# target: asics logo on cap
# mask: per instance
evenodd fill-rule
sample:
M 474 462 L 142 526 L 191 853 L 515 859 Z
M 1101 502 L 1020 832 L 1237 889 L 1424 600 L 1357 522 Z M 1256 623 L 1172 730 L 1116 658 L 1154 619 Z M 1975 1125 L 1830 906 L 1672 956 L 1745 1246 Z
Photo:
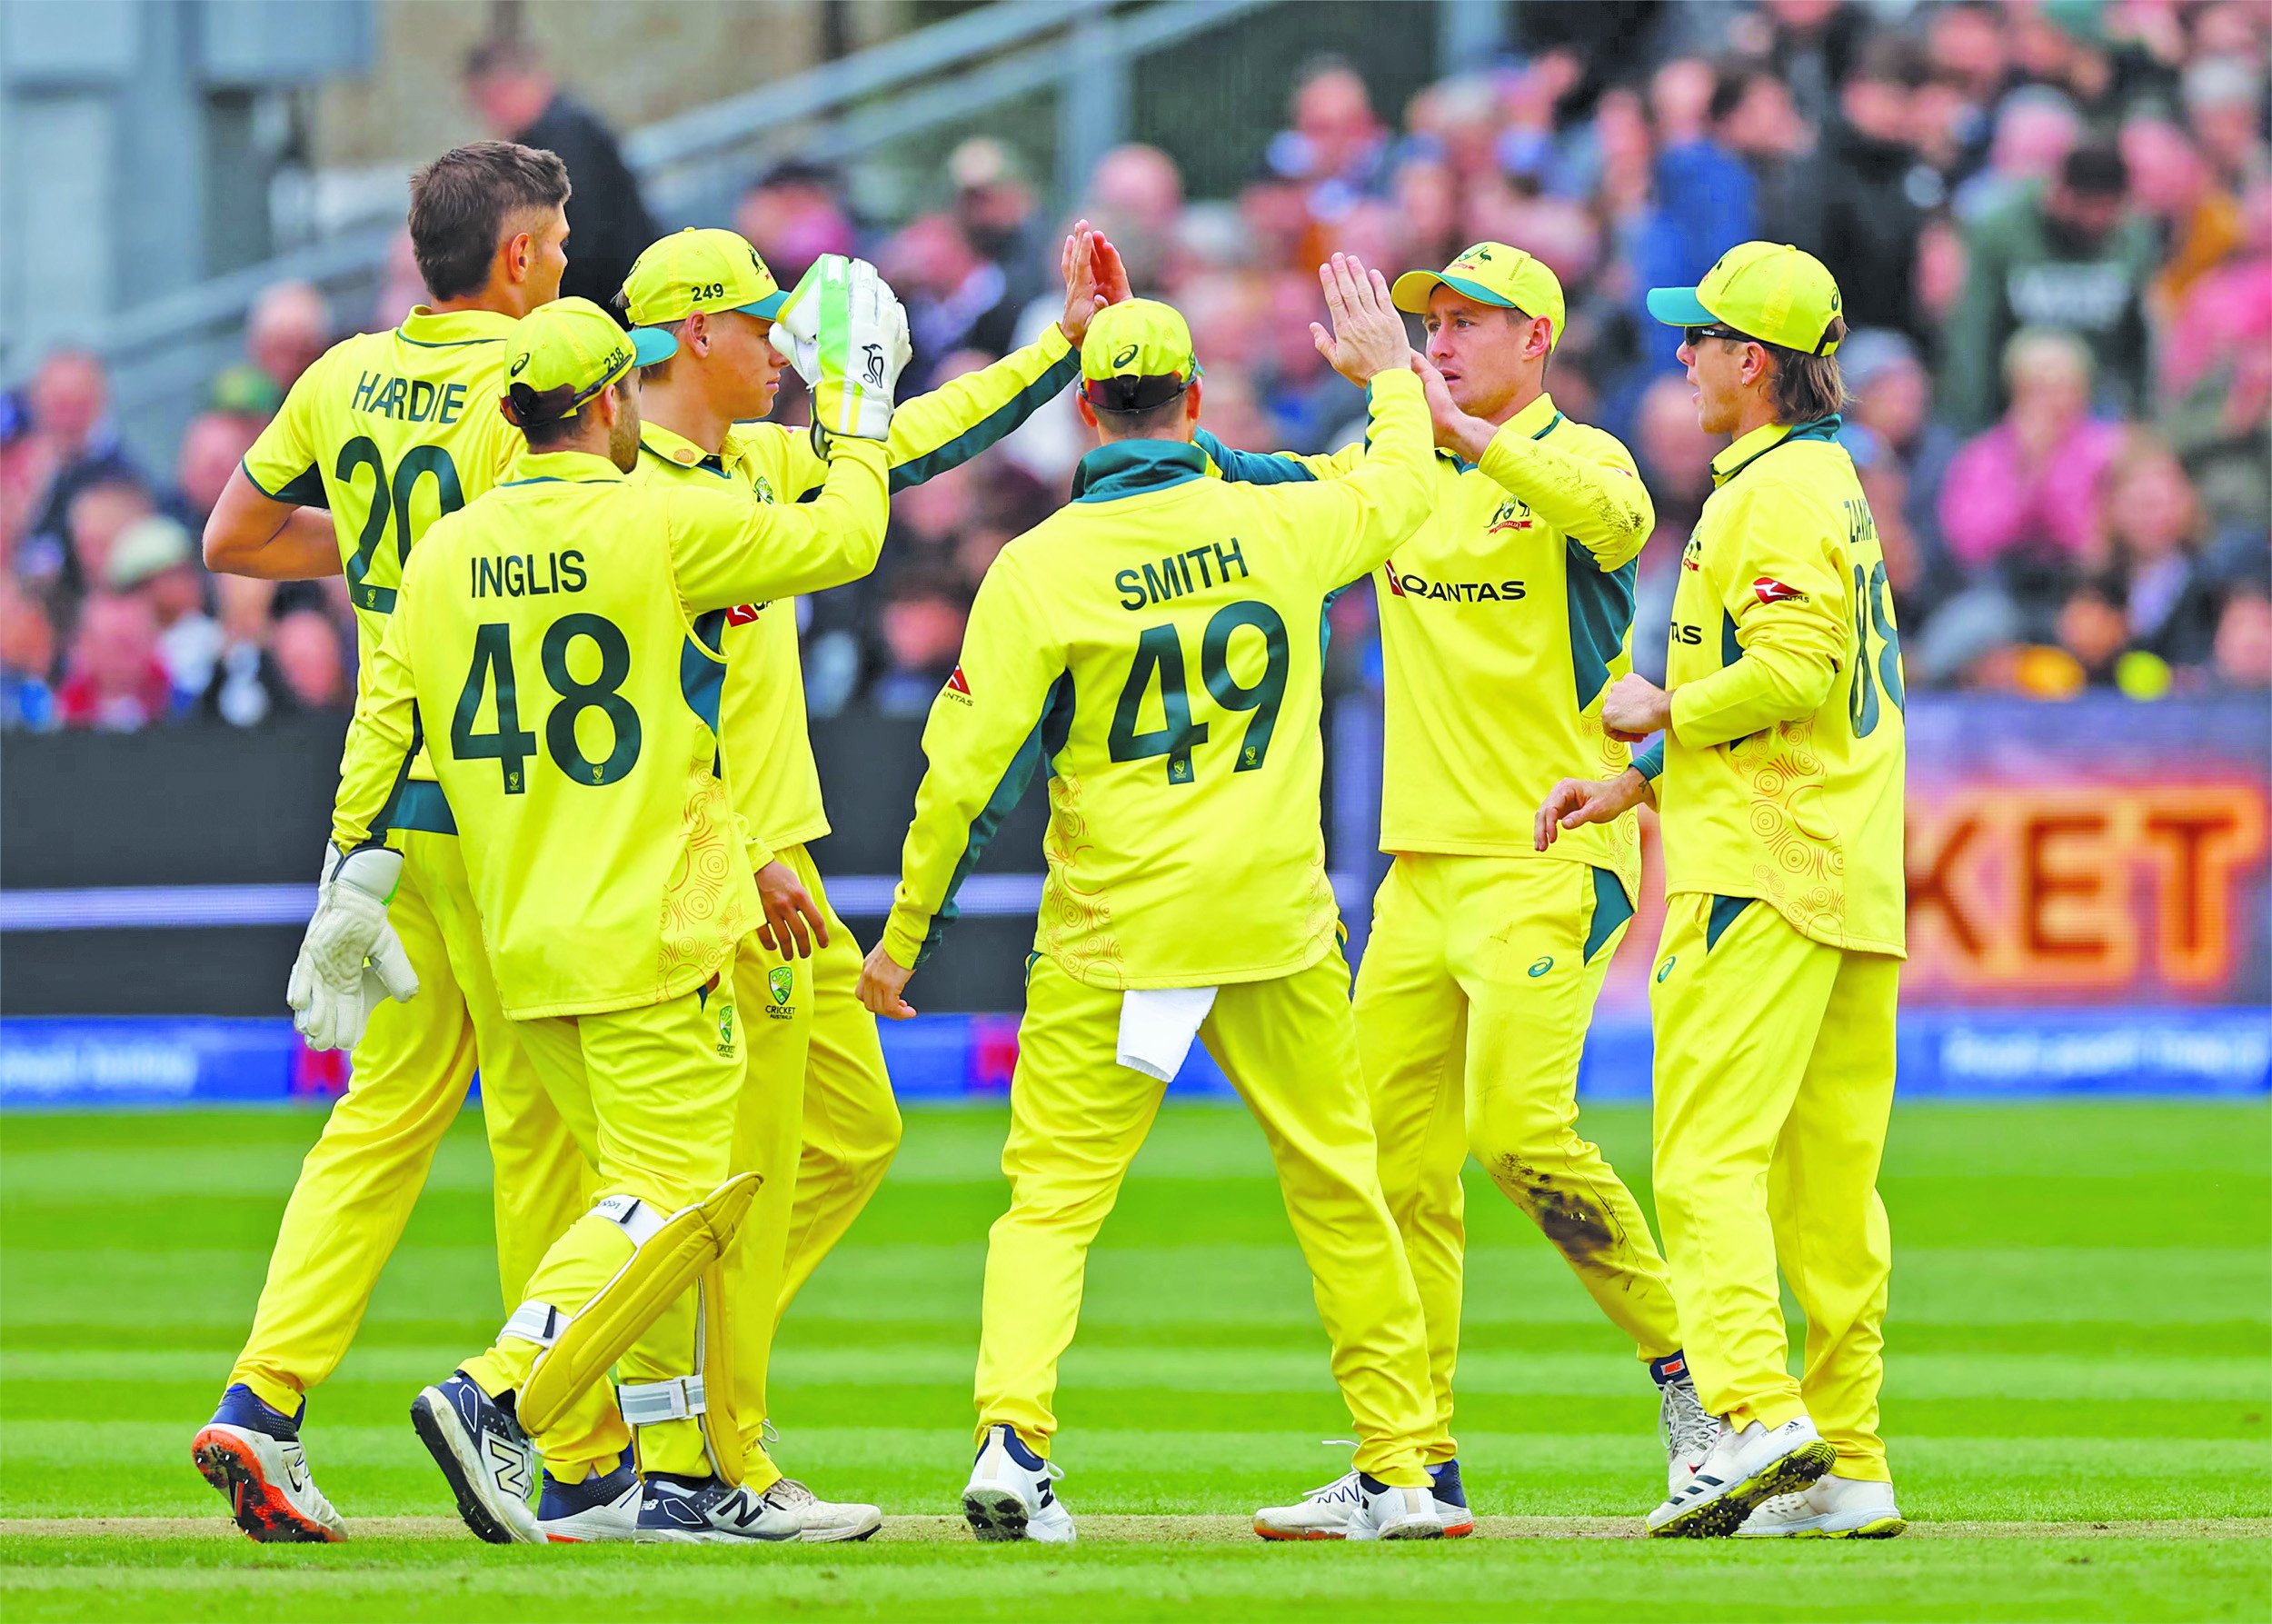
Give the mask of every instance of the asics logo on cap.
M 1139 344 L 1131 344 L 1116 353 L 1112 358 L 1111 364 L 1116 367 L 1127 365 L 1134 361 L 1139 352 Z
M 532 358 L 530 354 L 524 353 L 515 357 L 509 370 L 509 375 L 517 376 L 524 370 Z

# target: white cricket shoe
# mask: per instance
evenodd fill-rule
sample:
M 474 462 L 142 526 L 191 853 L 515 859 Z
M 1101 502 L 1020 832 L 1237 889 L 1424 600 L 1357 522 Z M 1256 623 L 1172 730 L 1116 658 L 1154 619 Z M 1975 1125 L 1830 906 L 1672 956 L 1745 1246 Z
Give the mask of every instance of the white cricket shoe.
M 1333 1539 L 1360 1540 L 1444 1538 L 1448 1528 L 1438 1499 L 1429 1488 L 1394 1488 L 1353 1470 L 1334 1481 L 1309 1491 L 1302 1500 L 1291 1506 L 1261 1509 L 1255 1514 L 1253 1527 L 1260 1538 L 1276 1540 Z
M 1904 1532 L 1908 1525 L 1897 1507 L 1890 1483 L 1825 1475 L 1801 1492 L 1776 1496 L 1762 1502 L 1736 1531 L 1739 1538 L 1891 1539 Z
M 545 1543 L 545 1537 L 527 1500 L 537 1473 L 534 1448 L 511 1409 L 488 1395 L 460 1370 L 438 1385 L 426 1387 L 414 1400 L 411 1410 L 414 1427 L 452 1488 L 462 1519 L 480 1539 L 492 1543 Z
M 1799 1491 L 1828 1471 L 1837 1457 L 1834 1446 L 1821 1438 L 1811 1420 L 1803 1414 L 1772 1430 L 1759 1422 L 1724 1431 L 1701 1465 L 1646 1518 L 1647 1531 L 1651 1537 L 1719 1538 L 1731 1536 L 1756 1507 L 1774 1496 Z
M 298 1433 L 299 1414 L 287 1416 L 264 1403 L 244 1385 L 229 1386 L 214 1416 L 193 1439 L 193 1459 L 200 1473 L 229 1501 L 233 1519 L 247 1537 L 258 1542 L 334 1542 L 346 1539 L 344 1521 L 313 1480 Z
M 803 1542 L 863 1541 L 872 1537 L 881 1528 L 882 1515 L 879 1507 L 858 1503 L 834 1503 L 820 1499 L 803 1482 L 784 1477 L 772 1485 L 763 1497 L 770 1506 L 791 1512 L 799 1520 L 798 1539 Z
M 963 1512 L 978 1539 L 990 1542 L 1024 1540 L 1071 1544 L 1077 1539 L 1073 1520 L 1053 1491 L 1052 1483 L 1062 1477 L 1061 1470 L 1034 1454 L 1007 1423 L 992 1425 L 977 1454 L 962 1499 Z
M 631 1542 L 634 1538 L 643 1497 L 643 1484 L 626 1450 L 614 1468 L 603 1474 L 595 1470 L 577 1484 L 562 1484 L 547 1470 L 543 1476 L 536 1517 L 543 1537 L 551 1543 Z
M 793 1541 L 801 1537 L 801 1523 L 793 1511 L 742 1487 L 731 1487 L 717 1478 L 654 1473 L 646 1477 L 634 1539 L 636 1543 L 738 1544 Z
M 1659 1432 L 1667 1453 L 1668 1497 L 1677 1493 L 1681 1484 L 1698 1471 L 1724 1430 L 1722 1420 L 1706 1410 L 1691 1378 L 1684 1372 L 1660 1381 Z

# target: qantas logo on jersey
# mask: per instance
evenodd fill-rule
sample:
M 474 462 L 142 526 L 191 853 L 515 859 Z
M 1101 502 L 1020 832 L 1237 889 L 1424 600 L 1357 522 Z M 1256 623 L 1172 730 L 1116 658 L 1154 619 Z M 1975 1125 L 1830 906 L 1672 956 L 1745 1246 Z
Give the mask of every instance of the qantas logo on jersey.
M 1494 534 L 1504 532 L 1528 530 L 1533 527 L 1535 521 L 1532 510 L 1520 498 L 1510 496 L 1496 510 L 1486 533 Z
M 1753 593 L 1760 603 L 1767 605 L 1786 602 L 1805 603 L 1809 595 L 1804 591 L 1789 585 L 1768 576 L 1760 576 L 1752 583 Z
M 727 624 L 731 626 L 747 625 L 756 623 L 764 610 L 768 608 L 773 601 L 735 606 L 727 610 Z
M 971 689 L 962 668 L 957 663 L 944 686 L 943 693 L 953 697 L 965 705 L 973 703 Z
M 1420 574 L 1400 571 L 1391 559 L 1384 564 L 1384 576 L 1390 595 L 1400 598 L 1419 598 L 1439 601 L 1471 603 L 1520 601 L 1527 596 L 1527 585 L 1522 580 L 1513 579 L 1498 582 L 1452 581 L 1430 581 Z

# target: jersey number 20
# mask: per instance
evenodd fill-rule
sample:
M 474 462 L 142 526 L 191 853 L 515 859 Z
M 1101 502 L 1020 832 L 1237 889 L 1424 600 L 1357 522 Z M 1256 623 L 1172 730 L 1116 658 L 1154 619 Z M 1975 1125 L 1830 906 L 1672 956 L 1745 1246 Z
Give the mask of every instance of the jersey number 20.
M 1240 747 L 1235 772 L 1260 769 L 1266 759 L 1287 680 L 1289 664 L 1287 630 L 1280 615 L 1266 603 L 1247 600 L 1224 606 L 1210 621 L 1202 635 L 1200 674 L 1207 692 L 1222 710 L 1254 712 Z M 1108 735 L 1109 759 L 1121 763 L 1165 755 L 1170 784 L 1193 782 L 1192 749 L 1209 738 L 1208 723 L 1192 722 L 1182 646 L 1175 624 L 1163 623 L 1141 633 L 1133 663 L 1113 713 Z M 1230 641 L 1239 629 L 1251 627 L 1263 636 L 1266 658 L 1264 670 L 1251 686 L 1240 682 L 1229 667 Z M 1162 727 L 1137 732 L 1139 712 L 1156 679 L 1161 692 Z
M 544 677 L 558 697 L 543 722 L 546 752 L 570 782 L 585 786 L 607 785 L 625 777 L 636 762 L 643 741 L 638 711 L 618 692 L 630 673 L 631 653 L 623 632 L 611 621 L 593 613 L 563 615 L 545 630 L 540 651 Z M 527 786 L 526 762 L 537 750 L 535 734 L 523 730 L 509 625 L 493 622 L 476 627 L 473 661 L 452 722 L 449 744 L 457 760 L 496 759 L 504 794 L 523 794 Z M 585 709 L 601 710 L 613 728 L 613 748 L 603 761 L 584 756 L 577 739 L 577 719 Z M 569 650 L 577 638 L 589 639 L 598 649 L 602 665 L 590 682 L 577 681 L 569 671 Z M 473 732 L 483 694 L 494 688 L 495 730 L 485 734 Z

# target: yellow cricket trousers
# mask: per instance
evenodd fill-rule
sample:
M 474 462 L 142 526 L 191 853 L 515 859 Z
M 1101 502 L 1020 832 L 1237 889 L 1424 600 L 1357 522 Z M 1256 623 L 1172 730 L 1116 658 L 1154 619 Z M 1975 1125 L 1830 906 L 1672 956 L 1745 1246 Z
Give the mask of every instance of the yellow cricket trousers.
M 1360 1050 L 1379 1141 L 1382 1188 L 1403 1239 L 1426 1314 L 1435 1420 L 1428 1458 L 1434 1464 L 1457 1453 L 1450 1426 L 1463 1288 L 1464 1202 L 1460 1173 L 1470 1153 L 1558 1249 L 1605 1313 L 1652 1360 L 1681 1346 L 1668 1271 L 1637 1202 L 1595 1145 L 1578 1135 L 1576 1090 L 1584 1036 L 1610 960 L 1632 916 L 1632 904 L 1614 873 L 1571 861 L 1409 853 L 1398 855 L 1376 898 L 1374 922 L 1356 981 L 1355 1008 Z
M 753 934 L 742 942 L 735 968 L 735 1001 L 741 1012 L 748 1051 L 746 1076 L 736 1118 L 733 1171 L 754 1170 L 764 1179 L 732 1248 L 730 1289 L 734 1292 L 736 1414 L 743 1433 L 749 1487 L 760 1492 L 780 1475 L 762 1450 L 762 1426 L 768 1413 L 767 1376 L 773 1336 L 787 1303 L 879 1186 L 900 1139 L 901 1121 L 883 1061 L 874 1018 L 855 996 L 862 956 L 852 934 L 830 907 L 819 875 L 804 846 L 777 852 L 807 888 L 828 922 L 829 943 L 805 960 L 766 950 Z
M 1656 1046 L 1655 1191 L 1693 1374 L 1706 1408 L 1741 1427 L 1756 1420 L 1773 1429 L 1804 1411 L 1837 1447 L 1839 1475 L 1877 1480 L 1889 1476 L 1878 1428 L 1890 1251 L 1888 1223 L 1876 1187 L 1894 1091 L 1898 959 L 1842 951 L 1805 938 L 1767 902 L 1686 892 L 1671 896 L 1651 992 Z M 1802 1375 L 1792 1380 L 1777 1276 L 1779 1264 L 1809 1322 Z
M 524 1049 L 556 1098 L 588 1100 L 597 1168 L 593 1197 L 631 1196 L 665 1217 L 712 1194 L 730 1175 L 743 1071 L 743 1049 L 730 964 L 710 988 L 639 1009 L 519 1021 Z M 603 1213 L 587 1210 L 552 1244 L 528 1281 L 525 1295 L 574 1316 L 633 1254 L 623 1226 Z M 690 1375 L 698 1369 L 693 1291 L 657 1320 L 618 1363 L 627 1382 L 653 1382 Z M 690 1418 L 638 1429 L 639 1465 L 643 1470 L 708 1475 L 701 1424 Z M 506 1336 L 463 1369 L 493 1397 L 524 1384 L 540 1346 L 519 1337 Z M 575 1447 L 616 1404 L 603 1380 L 593 1383 L 553 1430 L 539 1440 L 549 1458 L 576 1458 Z
M 583 1158 L 543 1090 L 497 999 L 455 836 L 412 832 L 403 837 L 404 869 L 388 914 L 421 981 L 412 1001 L 380 1003 L 354 1054 L 351 1087 L 334 1107 L 288 1201 L 250 1335 L 230 1377 L 286 1413 L 334 1371 L 355 1335 L 381 1272 L 403 1232 L 443 1135 L 461 1110 L 478 1061 L 492 1161 L 502 1295 L 510 1310 L 546 1248 L 585 1206 Z
M 1338 948 L 1311 968 L 1284 978 L 1222 987 L 1199 1035 L 1264 1129 L 1332 1350 L 1331 1367 L 1358 1432 L 1357 1467 L 1392 1485 L 1420 1487 L 1430 1415 L 1420 1309 L 1402 1244 L 1382 1198 L 1348 999 L 1349 970 Z M 1030 971 L 1002 1169 L 1011 1183 L 1011 1206 L 990 1231 L 976 1389 L 979 1433 L 1005 1421 L 1045 1458 L 1057 1423 L 1052 1408 L 1059 1361 L 1075 1332 L 1089 1250 L 1157 1112 L 1166 1084 L 1116 1062 L 1121 993 L 1080 983 L 1048 958 L 1035 959 Z
M 863 958 L 858 941 L 835 912 L 806 848 L 802 844 L 776 852 L 803 881 L 828 923 L 830 944 L 796 966 L 801 981 L 809 978 L 809 1018 L 802 1022 L 774 1023 L 752 1017 L 752 1057 L 761 1055 L 775 1024 L 788 1025 L 801 1033 L 802 1081 L 801 1148 L 793 1202 L 786 1226 L 786 1253 L 776 1320 L 880 1187 L 902 1139 L 902 1124 L 881 1045 L 877 1020 L 856 995 Z M 743 951 L 762 951 L 752 940 Z

